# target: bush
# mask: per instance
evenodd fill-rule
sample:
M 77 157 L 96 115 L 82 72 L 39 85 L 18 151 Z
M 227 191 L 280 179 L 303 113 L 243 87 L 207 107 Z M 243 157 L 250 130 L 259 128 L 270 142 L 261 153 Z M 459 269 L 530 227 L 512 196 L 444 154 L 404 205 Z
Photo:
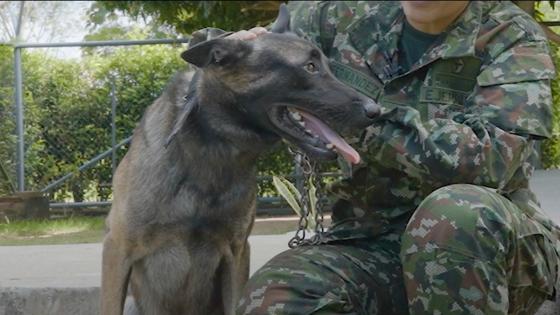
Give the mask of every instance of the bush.
M 145 108 L 157 98 L 170 77 L 178 70 L 185 67 L 185 63 L 178 57 L 180 51 L 176 46 L 142 46 L 122 48 L 107 56 L 91 56 L 80 61 L 72 60 L 59 60 L 37 52 L 24 55 L 25 98 L 26 114 L 26 179 L 28 187 L 36 190 L 41 189 L 54 180 L 76 169 L 85 162 L 111 147 L 111 82 L 114 82 L 117 105 L 116 125 L 118 142 L 131 135 Z M 71 197 L 78 202 L 87 199 L 105 199 L 109 198 L 112 169 L 109 157 L 93 168 L 68 181 L 56 194 L 50 194 L 56 200 L 64 200 Z M 124 149 L 119 151 L 119 158 L 124 155 Z
M 560 168 L 560 77 L 557 75 L 555 79 L 551 82 L 553 101 L 553 135 L 551 139 L 548 139 L 542 142 L 541 149 L 541 153 L 542 155 L 541 160 L 543 168 L 547 169 L 552 168 Z M 560 70 L 560 50 L 557 45 L 551 44 L 551 54 L 557 70 Z
M 15 179 L 15 147 L 16 143 L 15 132 L 15 123 L 13 105 L 13 51 L 10 46 L 0 45 L 0 161 L 1 165 L 7 172 L 7 174 L 10 179 L 6 179 L 0 169 L 0 195 L 9 193 L 11 189 L 8 181 Z

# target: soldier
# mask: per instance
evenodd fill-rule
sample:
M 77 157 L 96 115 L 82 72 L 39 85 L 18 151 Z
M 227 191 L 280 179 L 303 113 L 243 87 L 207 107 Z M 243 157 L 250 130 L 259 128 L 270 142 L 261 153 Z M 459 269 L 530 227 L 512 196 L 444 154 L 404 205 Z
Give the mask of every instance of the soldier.
M 553 299 L 558 278 L 558 228 L 542 211 L 528 184 L 538 157 L 535 148 L 537 141 L 551 136 L 551 90 L 548 82 L 555 76 L 545 37 L 537 22 L 510 2 L 426 1 L 394 2 L 346 1 L 334 2 L 290 2 L 291 27 L 297 34 L 316 43 L 331 60 L 331 67 L 336 77 L 383 104 L 383 114 L 354 143 L 361 152 L 364 162 L 354 167 L 352 176 L 333 185 L 329 190 L 339 198 L 333 208 L 332 225 L 325 235 L 326 242 L 320 245 L 299 247 L 279 254 L 253 275 L 239 304 L 239 314 L 533 314 L 546 299 Z M 251 39 L 266 30 L 258 28 L 236 33 L 233 37 Z

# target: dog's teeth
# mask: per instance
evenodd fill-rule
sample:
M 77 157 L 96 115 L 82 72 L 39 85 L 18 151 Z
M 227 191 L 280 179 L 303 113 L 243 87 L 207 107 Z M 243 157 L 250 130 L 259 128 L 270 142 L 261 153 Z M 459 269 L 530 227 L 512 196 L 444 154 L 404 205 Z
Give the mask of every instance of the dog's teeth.
M 305 127 L 305 122 L 303 121 L 298 121 L 298 124 L 303 127 Z
M 305 131 L 310 134 L 312 134 L 312 131 L 310 129 L 306 129 Z
M 325 146 L 329 149 L 334 149 L 334 145 L 331 143 L 329 143 Z
M 294 120 L 298 121 L 302 121 L 302 115 L 301 117 L 300 113 L 293 109 L 289 108 L 288 107 L 288 111 L 290 115 Z

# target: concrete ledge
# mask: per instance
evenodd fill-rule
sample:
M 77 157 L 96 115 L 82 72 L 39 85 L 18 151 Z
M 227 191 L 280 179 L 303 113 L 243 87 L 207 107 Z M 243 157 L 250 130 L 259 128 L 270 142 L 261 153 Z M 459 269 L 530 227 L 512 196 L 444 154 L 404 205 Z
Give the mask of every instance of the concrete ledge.
M 549 301 L 545 301 L 539 310 L 535 315 L 556 315 L 560 314 L 560 298 L 558 295 L 557 297 L 557 301 L 555 302 Z
M 0 315 L 82 315 L 99 314 L 99 290 L 101 274 L 101 244 L 46 245 L 40 246 L 0 246 Z M 282 235 L 269 235 L 251 236 L 249 240 L 252 246 L 251 267 L 252 274 L 272 257 L 288 248 L 287 243 L 294 233 L 290 232 Z
M 0 288 L 0 315 L 90 315 L 99 314 L 99 288 L 13 288 L 8 287 L 4 288 Z
M 0 288 L 0 315 L 95 315 L 99 314 L 99 287 L 92 288 Z M 556 302 L 546 301 L 535 315 L 555 315 L 560 314 L 560 303 Z

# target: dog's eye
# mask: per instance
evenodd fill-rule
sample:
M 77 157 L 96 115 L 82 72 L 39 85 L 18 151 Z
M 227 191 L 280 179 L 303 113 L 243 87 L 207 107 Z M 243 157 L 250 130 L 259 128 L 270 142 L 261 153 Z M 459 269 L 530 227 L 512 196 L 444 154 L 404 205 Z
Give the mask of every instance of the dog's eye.
M 306 64 L 304 68 L 306 68 L 304 69 L 310 73 L 316 73 L 318 70 L 317 66 L 312 62 L 310 62 Z

